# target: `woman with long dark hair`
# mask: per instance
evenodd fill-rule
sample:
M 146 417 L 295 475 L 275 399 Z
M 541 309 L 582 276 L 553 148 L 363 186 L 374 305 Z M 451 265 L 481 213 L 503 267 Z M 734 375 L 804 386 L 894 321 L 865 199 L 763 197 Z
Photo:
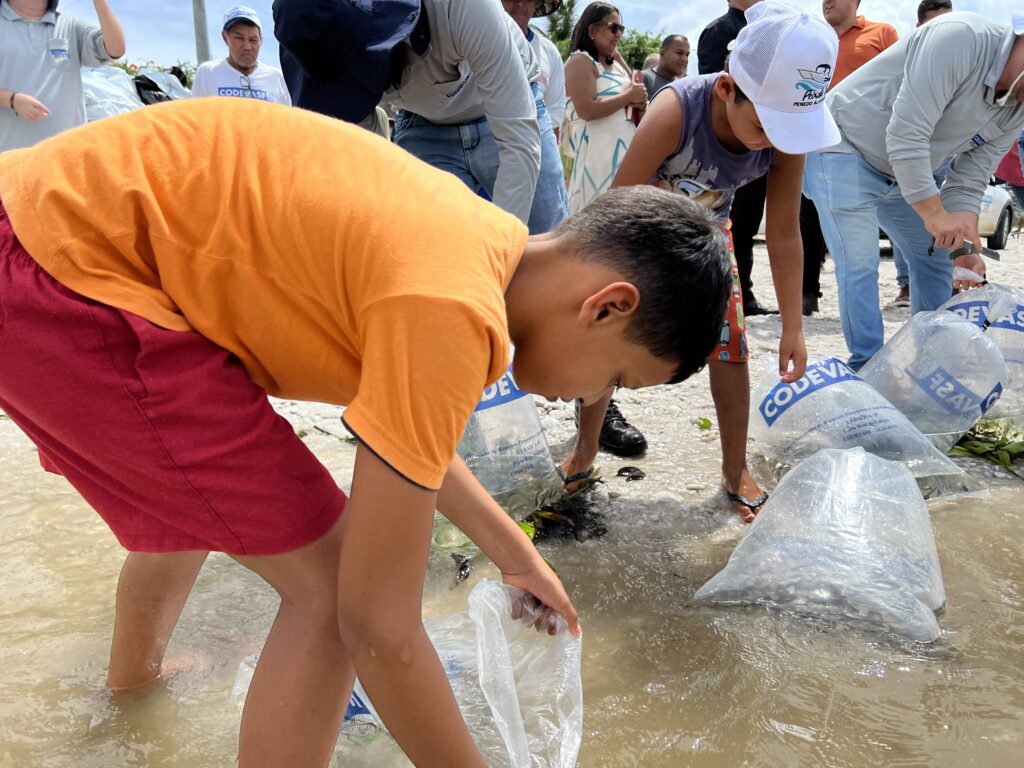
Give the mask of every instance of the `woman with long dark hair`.
M 583 208 L 609 186 L 636 129 L 629 118 L 629 107 L 644 109 L 647 103 L 646 91 L 642 83 L 633 82 L 632 73 L 616 53 L 618 43 L 625 29 L 618 9 L 606 2 L 593 2 L 584 9 L 574 29 L 570 49 L 570 56 L 565 65 L 566 95 L 566 129 L 563 133 L 563 151 L 575 161 L 569 183 L 569 212 L 573 213 Z

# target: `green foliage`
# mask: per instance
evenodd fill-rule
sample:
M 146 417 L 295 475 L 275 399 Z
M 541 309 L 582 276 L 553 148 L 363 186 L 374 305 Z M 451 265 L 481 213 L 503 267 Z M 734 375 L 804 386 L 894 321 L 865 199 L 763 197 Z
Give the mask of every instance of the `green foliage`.
M 558 48 L 564 61 L 569 52 L 569 45 L 575 22 L 575 0 L 563 0 L 557 11 L 548 17 L 548 37 Z
M 628 28 L 625 32 L 619 42 L 618 47 L 619 52 L 633 70 L 640 70 L 646 57 L 652 53 L 657 53 L 660 49 L 663 36 Z
M 1024 433 L 1006 421 L 979 421 L 948 453 L 952 456 L 975 456 L 982 457 L 1009 469 L 1016 458 L 1024 453 Z
M 520 528 L 531 540 L 535 538 L 536 534 L 536 526 L 526 520 L 524 520 L 517 523 Z

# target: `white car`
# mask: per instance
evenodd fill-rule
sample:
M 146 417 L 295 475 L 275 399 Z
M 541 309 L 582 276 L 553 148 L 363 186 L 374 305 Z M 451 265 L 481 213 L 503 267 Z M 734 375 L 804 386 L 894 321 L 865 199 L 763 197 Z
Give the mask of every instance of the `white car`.
M 994 186 L 990 184 L 986 188 L 982 200 L 979 216 L 979 233 L 982 237 L 986 237 L 988 247 L 994 250 L 1000 250 L 1005 248 L 1010 233 L 1020 220 L 1020 211 L 1015 211 L 1009 191 L 1003 186 Z

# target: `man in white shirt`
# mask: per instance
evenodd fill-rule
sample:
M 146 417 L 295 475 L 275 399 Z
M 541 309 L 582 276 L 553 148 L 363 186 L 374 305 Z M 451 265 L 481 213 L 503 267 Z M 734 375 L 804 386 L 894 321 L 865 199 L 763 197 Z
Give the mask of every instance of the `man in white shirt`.
M 222 32 L 222 37 L 228 48 L 228 55 L 224 60 L 205 62 L 199 67 L 194 75 L 192 97 L 221 96 L 252 98 L 291 106 L 291 100 L 286 83 L 280 70 L 257 60 L 262 41 L 261 23 L 256 11 L 245 6 L 235 6 L 225 13 Z

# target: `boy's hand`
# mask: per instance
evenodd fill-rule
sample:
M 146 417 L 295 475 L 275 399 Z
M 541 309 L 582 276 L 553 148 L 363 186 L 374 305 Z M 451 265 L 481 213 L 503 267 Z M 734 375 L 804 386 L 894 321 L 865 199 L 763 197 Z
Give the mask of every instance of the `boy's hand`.
M 795 382 L 805 374 L 807 360 L 807 353 L 802 330 L 788 333 L 784 331 L 780 340 L 779 353 L 779 374 L 782 381 L 788 383 Z
M 538 553 L 532 567 L 527 571 L 516 573 L 502 571 L 502 580 L 506 583 L 522 590 L 537 599 L 541 606 L 513 605 L 513 616 L 519 618 L 525 615 L 537 616 L 533 622 L 538 631 L 546 631 L 551 635 L 556 634 L 557 628 L 552 613 L 560 614 L 565 620 L 572 635 L 578 636 L 582 633 L 576 612 L 559 578 Z

